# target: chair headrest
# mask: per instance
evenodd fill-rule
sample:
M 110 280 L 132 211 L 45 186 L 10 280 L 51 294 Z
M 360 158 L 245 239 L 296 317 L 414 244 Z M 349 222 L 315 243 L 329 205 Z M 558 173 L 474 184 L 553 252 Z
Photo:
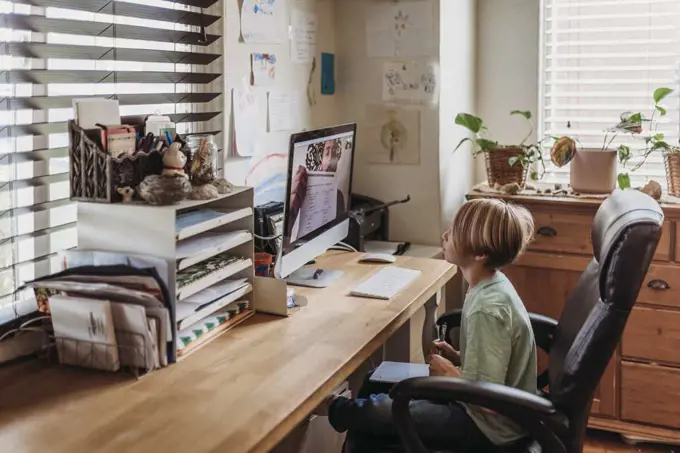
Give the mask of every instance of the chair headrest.
M 662 226 L 664 215 L 657 201 L 642 192 L 635 190 L 617 190 L 602 203 L 596 214 L 591 232 L 591 237 L 594 257 L 600 264 L 604 264 L 605 260 L 609 253 L 610 249 L 624 232 L 628 228 L 636 224 L 644 224 L 655 223 Z

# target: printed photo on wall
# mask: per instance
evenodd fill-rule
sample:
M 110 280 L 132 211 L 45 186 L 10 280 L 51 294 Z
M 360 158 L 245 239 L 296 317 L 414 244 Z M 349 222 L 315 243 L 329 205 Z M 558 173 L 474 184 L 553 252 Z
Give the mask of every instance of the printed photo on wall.
M 367 145 L 365 149 L 369 152 L 367 158 L 368 163 L 383 164 L 412 165 L 418 165 L 420 161 L 420 111 L 416 109 L 406 109 L 380 105 L 368 105 L 366 112 L 366 118 L 369 126 L 367 132 Z
M 251 53 L 251 84 L 254 86 L 274 86 L 276 81 L 276 66 L 277 60 L 275 54 L 259 53 Z
M 438 69 L 437 65 L 433 63 L 429 63 L 398 61 L 384 62 L 383 71 L 383 101 L 397 103 L 419 104 L 421 105 L 438 103 Z

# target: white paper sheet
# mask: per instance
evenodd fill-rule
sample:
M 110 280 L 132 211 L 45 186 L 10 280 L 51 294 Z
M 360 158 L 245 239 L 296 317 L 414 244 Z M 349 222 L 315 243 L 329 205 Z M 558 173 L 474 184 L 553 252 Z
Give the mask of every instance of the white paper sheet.
M 436 103 L 438 96 L 438 69 L 436 65 L 432 63 L 411 62 L 397 61 L 384 62 L 383 71 L 383 101 L 388 102 L 418 104 L 425 104 Z
M 291 61 L 294 63 L 311 63 L 316 53 L 317 29 L 317 19 L 315 14 L 295 9 L 292 11 L 291 24 L 292 28 L 291 41 Z
M 293 229 L 292 236 L 294 238 L 302 237 L 335 219 L 337 215 L 337 186 L 333 173 L 321 172 L 308 172 L 308 178 L 307 193 L 304 201 L 300 209 L 300 212 Z
M 420 57 L 430 55 L 433 51 L 433 9 L 431 1 L 406 1 L 397 3 L 384 2 L 368 4 L 366 15 L 366 33 L 367 53 L 369 57 L 387 58 L 392 57 Z
M 273 91 L 268 94 L 268 131 L 286 131 L 298 129 L 300 123 L 299 116 L 301 113 L 302 100 L 300 92 L 294 91 L 290 92 L 286 91 Z
M 206 233 L 189 238 L 178 242 L 176 248 L 176 259 L 182 259 L 214 249 L 228 242 L 235 241 L 249 236 L 247 229 L 227 232 L 217 233 Z
M 255 86 L 274 86 L 276 82 L 276 70 L 277 60 L 275 54 L 259 53 L 251 53 L 251 67 L 252 71 L 251 78 L 251 84 Z
M 241 156 L 251 156 L 255 154 L 257 144 L 258 130 L 257 123 L 260 118 L 259 107 L 256 94 L 245 88 L 236 88 L 232 89 L 233 107 L 235 154 Z
M 281 4 L 281 0 L 240 0 L 241 8 L 241 39 L 247 43 L 269 43 L 278 44 L 283 42 L 285 37 L 283 27 L 283 9 Z

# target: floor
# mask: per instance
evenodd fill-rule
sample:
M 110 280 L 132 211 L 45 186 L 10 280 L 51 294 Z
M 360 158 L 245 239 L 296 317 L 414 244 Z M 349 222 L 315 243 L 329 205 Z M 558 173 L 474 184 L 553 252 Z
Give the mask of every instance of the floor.
M 591 431 L 588 436 L 588 442 L 584 449 L 584 453 L 630 453 L 634 452 L 657 453 L 680 453 L 680 446 L 673 447 L 669 446 L 663 446 L 648 444 L 640 444 L 633 446 L 628 445 L 622 441 L 621 437 L 615 434 Z

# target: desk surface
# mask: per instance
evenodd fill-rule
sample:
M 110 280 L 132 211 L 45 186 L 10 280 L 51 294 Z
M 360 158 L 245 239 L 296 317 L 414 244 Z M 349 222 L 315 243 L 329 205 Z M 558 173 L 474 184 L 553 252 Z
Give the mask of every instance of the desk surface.
M 455 274 L 455 268 L 444 261 L 400 257 L 397 264 L 424 271 L 419 279 L 391 301 L 352 298 L 345 295 L 348 288 L 381 266 L 357 263 L 357 254 L 332 252 L 318 261 L 324 268 L 344 270 L 345 275 L 331 287 L 322 290 L 300 289 L 310 304 L 286 319 L 258 314 L 242 325 L 218 338 L 181 362 L 135 381 L 128 377 L 58 366 L 48 367 L 32 362 L 0 370 L 0 443 L 2 450 L 15 453 L 167 453 L 180 452 L 203 453 L 266 453 L 311 412 L 333 388 L 343 381 Z

